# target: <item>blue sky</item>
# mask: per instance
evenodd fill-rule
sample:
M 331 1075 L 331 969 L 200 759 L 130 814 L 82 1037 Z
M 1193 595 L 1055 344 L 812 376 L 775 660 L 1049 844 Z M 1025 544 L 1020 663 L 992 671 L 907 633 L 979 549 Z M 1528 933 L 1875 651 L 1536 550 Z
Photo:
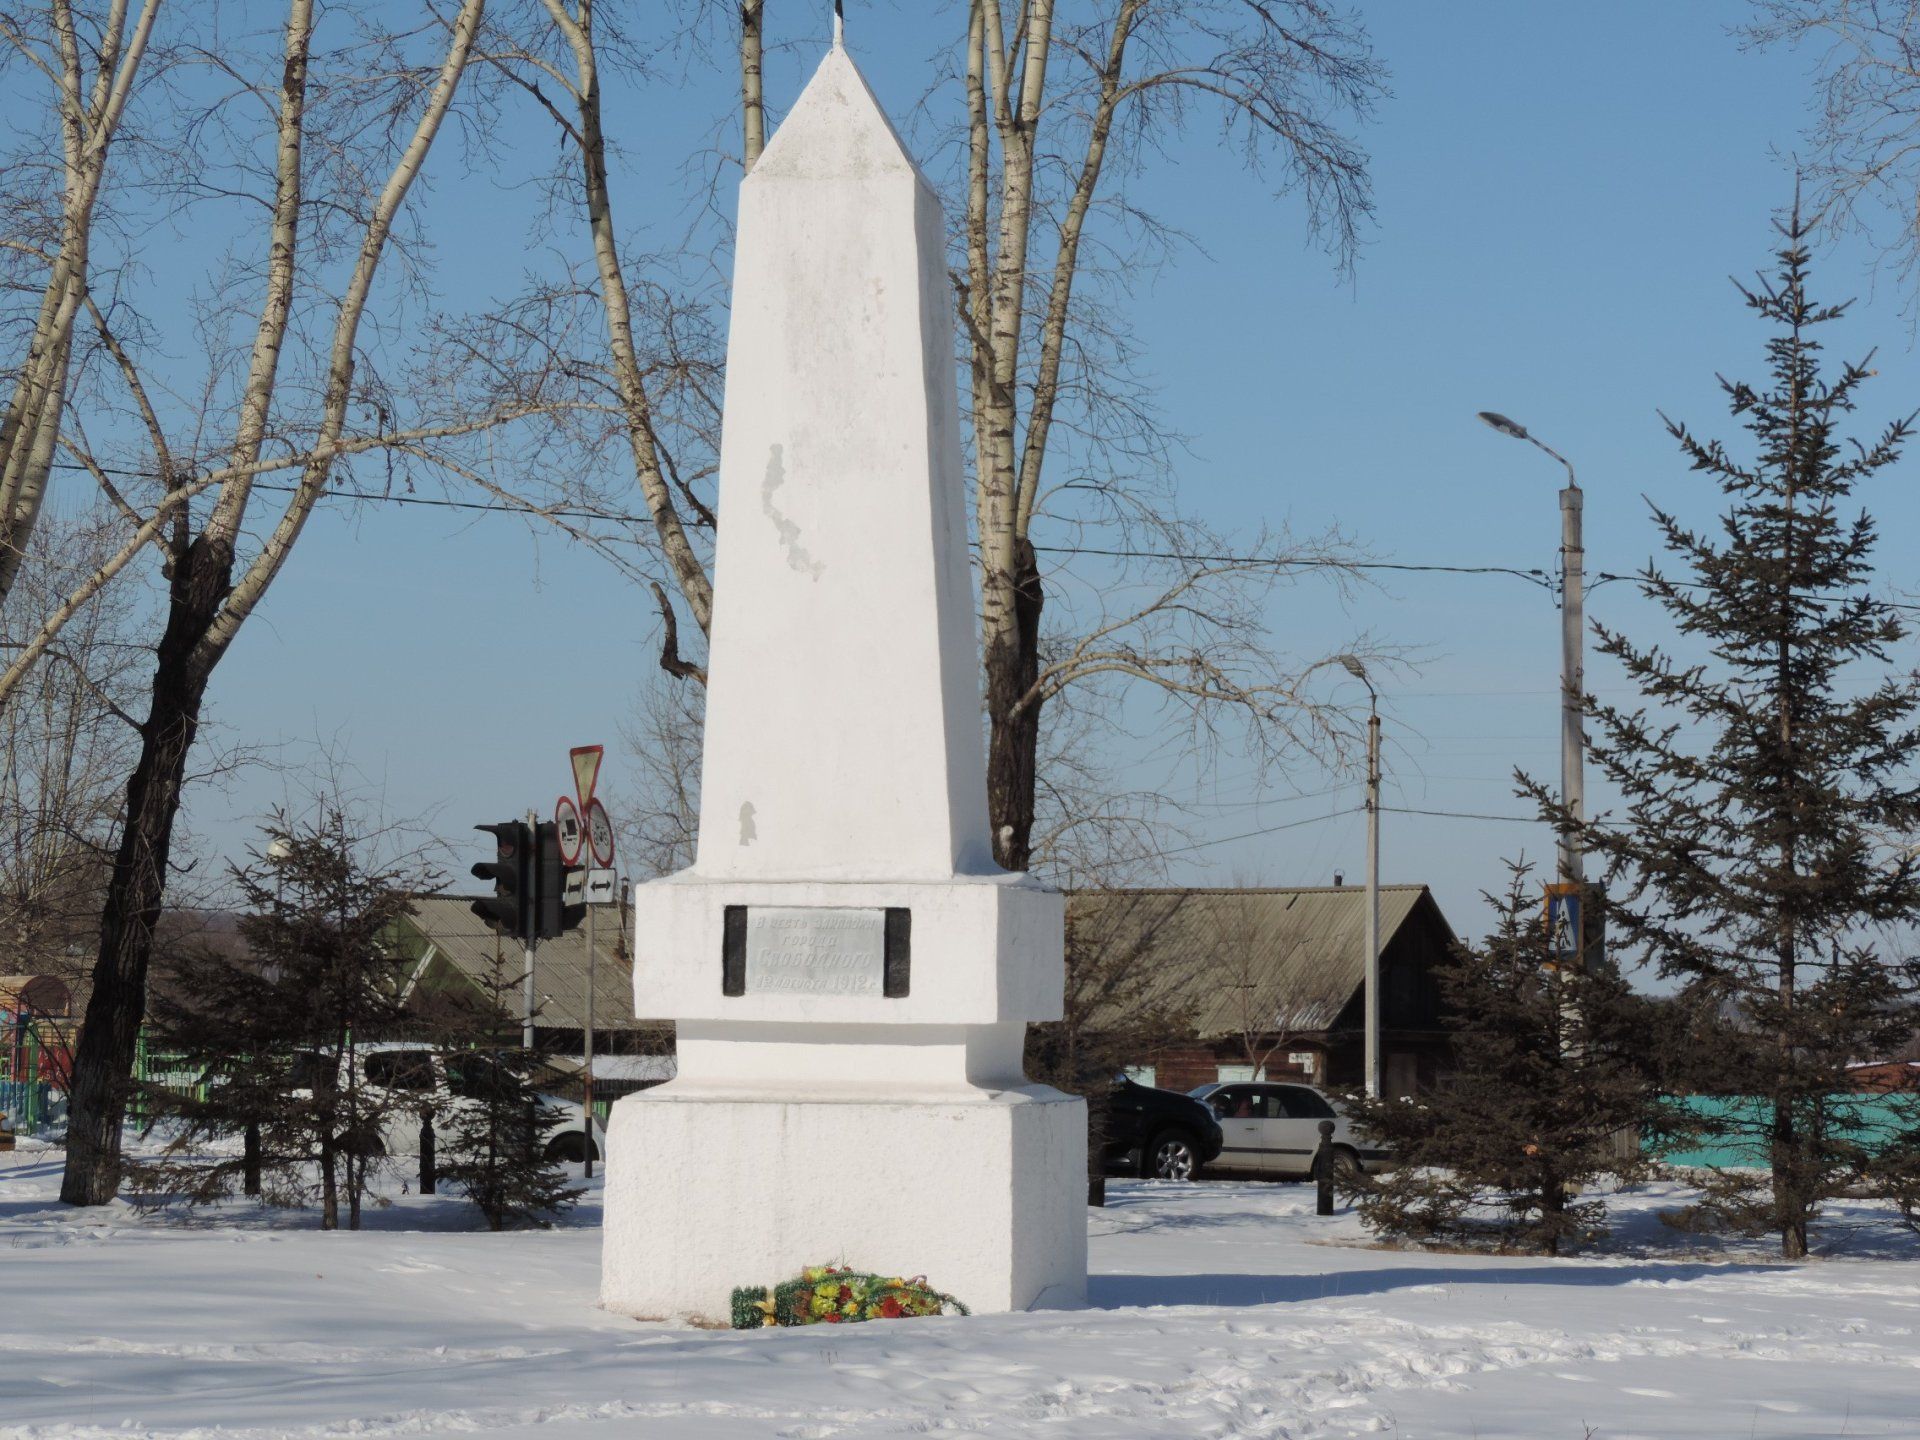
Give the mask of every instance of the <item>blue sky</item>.
M 1382 560 L 1550 568 L 1557 542 L 1557 466 L 1474 421 L 1486 407 L 1514 415 L 1575 461 L 1587 489 L 1589 569 L 1630 571 L 1654 544 L 1642 494 L 1704 518 L 1716 498 L 1678 463 L 1655 409 L 1732 437 L 1714 373 L 1759 375 L 1763 335 L 1727 282 L 1768 263 L 1771 213 L 1791 196 L 1790 161 L 1811 95 L 1807 56 L 1743 53 L 1726 31 L 1747 13 L 1738 3 L 1570 5 L 1384 0 L 1362 7 L 1394 89 L 1368 132 L 1379 215 L 1351 281 L 1306 242 L 1298 202 L 1273 198 L 1200 128 L 1138 182 L 1138 195 L 1199 242 L 1137 293 L 1134 316 L 1164 412 L 1192 441 L 1180 468 L 1186 504 L 1231 535 L 1286 521 L 1302 532 L 1339 524 Z M 617 734 L 654 662 L 652 606 L 599 560 L 510 520 L 385 507 L 323 512 L 215 680 L 212 711 L 226 736 L 283 745 L 294 760 L 320 739 L 350 758 L 395 816 L 424 816 L 476 859 L 466 826 L 550 803 L 568 781 L 567 746 L 605 741 L 612 796 L 627 782 Z M 1508 576 L 1396 575 L 1346 606 L 1313 584 L 1277 593 L 1269 621 L 1286 650 L 1317 656 L 1368 630 L 1414 661 L 1383 684 L 1390 805 L 1518 816 L 1510 768 L 1556 773 L 1558 620 L 1546 594 Z M 1336 869 L 1359 881 L 1364 831 L 1355 792 L 1252 804 L 1251 764 L 1228 755 L 1194 799 L 1193 840 L 1213 842 L 1182 857 L 1175 878 L 1196 883 L 1327 883 Z M 733 93 L 727 70 L 692 66 L 681 79 L 611 96 L 610 129 L 625 145 L 621 216 L 637 242 L 665 244 L 688 224 L 683 157 L 712 137 Z M 1538 825 L 1387 815 L 1384 878 L 1430 883 L 1462 929 L 1483 927 L 1478 891 L 1501 883 L 1503 856 L 1550 857 L 1550 839 Z M 1829 343 L 1841 354 L 1882 346 L 1863 427 L 1920 404 L 1920 373 L 1897 286 L 1871 277 L 1858 245 L 1827 251 L 1819 273 L 1825 294 L 1861 298 Z M 477 176 L 436 175 L 434 206 L 469 221 L 440 236 L 441 288 L 488 289 L 526 264 L 524 202 Z M 949 14 L 853 3 L 849 42 L 883 102 L 904 114 L 928 85 L 927 57 Z M 261 770 L 195 796 L 190 818 L 212 851 L 234 846 L 288 782 Z M 1867 500 L 1896 541 L 1920 518 L 1902 465 Z M 1626 584 L 1596 590 L 1590 613 L 1647 635 L 1660 624 Z M 779 51 L 768 66 L 769 101 L 790 102 L 818 50 L 810 39 Z M 806 7 L 773 0 L 775 38 L 794 42 Z M 1903 547 L 1889 542 L 1881 557 L 1891 585 L 1914 585 Z M 1334 782 L 1303 766 L 1269 788 L 1316 793 Z

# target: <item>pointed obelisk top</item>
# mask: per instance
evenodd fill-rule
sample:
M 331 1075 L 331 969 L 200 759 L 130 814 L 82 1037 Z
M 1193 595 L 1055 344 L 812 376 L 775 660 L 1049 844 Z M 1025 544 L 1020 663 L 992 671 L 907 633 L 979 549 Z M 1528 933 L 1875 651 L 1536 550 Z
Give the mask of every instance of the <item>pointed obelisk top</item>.
M 748 186 L 790 180 L 819 181 L 899 174 L 929 185 L 842 41 L 841 17 L 836 13 L 834 42 L 743 183 Z

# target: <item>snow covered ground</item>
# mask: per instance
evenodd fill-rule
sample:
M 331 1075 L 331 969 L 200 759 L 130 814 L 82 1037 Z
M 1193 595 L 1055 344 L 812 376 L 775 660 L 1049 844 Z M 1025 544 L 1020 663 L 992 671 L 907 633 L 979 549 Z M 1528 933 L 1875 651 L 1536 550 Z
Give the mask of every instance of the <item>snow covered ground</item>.
M 57 1206 L 58 1154 L 26 1149 L 0 1159 L 0 1435 L 15 1437 L 484 1435 L 562 1440 L 714 1440 L 956 1434 L 1094 1440 L 1187 1437 L 1393 1436 L 1624 1440 L 1634 1437 L 1920 1436 L 1920 1246 L 1870 1208 L 1843 1212 L 1821 1259 L 1787 1267 L 1756 1247 L 1710 1247 L 1666 1231 L 1652 1218 L 1677 1192 L 1659 1187 L 1630 1198 L 1615 1246 L 1603 1257 L 1555 1261 L 1361 1249 L 1352 1217 L 1317 1220 L 1306 1186 L 1116 1184 L 1108 1209 L 1090 1212 L 1094 1276 L 1089 1310 L 753 1333 L 707 1332 L 636 1323 L 596 1311 L 598 1193 L 558 1232 L 478 1233 L 460 1201 L 406 1196 L 370 1214 L 368 1232 L 319 1234 L 308 1217 L 235 1209 L 200 1216 L 144 1215 L 124 1205 L 78 1213 Z

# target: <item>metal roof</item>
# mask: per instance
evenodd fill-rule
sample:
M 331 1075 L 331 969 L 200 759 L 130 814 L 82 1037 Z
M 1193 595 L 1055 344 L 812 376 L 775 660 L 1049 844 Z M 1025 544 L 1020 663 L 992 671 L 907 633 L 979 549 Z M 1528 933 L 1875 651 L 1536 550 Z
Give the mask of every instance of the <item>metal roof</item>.
M 417 896 L 412 902 L 413 913 L 403 921 L 433 947 L 431 957 L 423 949 L 422 960 L 436 958 L 476 981 L 484 981 L 496 960 L 496 934 L 468 909 L 474 896 Z M 537 945 L 534 971 L 538 1026 L 562 1029 L 584 1028 L 588 954 L 585 923 L 571 932 Z M 651 1028 L 634 1017 L 632 970 L 621 941 L 620 908 L 617 904 L 595 905 L 595 1030 Z M 519 942 L 508 940 L 500 944 L 509 976 L 522 974 Z
M 1366 890 L 1361 886 L 1261 889 L 1155 889 L 1073 893 L 1068 896 L 1069 943 L 1123 948 L 1158 974 L 1151 996 L 1186 1010 L 1199 1038 L 1208 1039 L 1254 1030 L 1326 1031 L 1362 986 Z M 1380 946 L 1385 952 L 1428 890 L 1423 884 L 1380 886 Z

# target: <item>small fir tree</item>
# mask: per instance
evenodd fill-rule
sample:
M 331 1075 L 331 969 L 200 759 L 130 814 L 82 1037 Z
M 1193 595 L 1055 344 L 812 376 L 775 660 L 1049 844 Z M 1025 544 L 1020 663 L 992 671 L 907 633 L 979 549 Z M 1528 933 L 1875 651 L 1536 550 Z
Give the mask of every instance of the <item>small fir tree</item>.
M 1920 903 L 1920 872 L 1905 845 L 1920 818 L 1912 767 L 1920 689 L 1889 652 L 1906 637 L 1893 609 L 1872 593 L 1875 521 L 1849 508 L 1854 490 L 1899 458 L 1911 421 L 1895 420 L 1872 444 L 1844 443 L 1841 433 L 1872 357 L 1823 378 L 1817 332 L 1848 307 L 1817 304 L 1808 292 L 1810 231 L 1796 204 L 1783 222 L 1775 276 L 1741 292 L 1749 308 L 1771 328 L 1766 386 L 1721 380 L 1731 411 L 1753 438 L 1747 459 L 1671 420 L 1667 426 L 1693 469 L 1711 478 L 1727 501 L 1718 526 L 1697 531 L 1660 503 L 1652 513 L 1678 576 L 1648 565 L 1640 584 L 1668 613 L 1680 637 L 1669 650 L 1596 624 L 1599 649 L 1620 664 L 1643 698 L 1632 707 L 1586 701 L 1600 734 L 1590 753 L 1624 801 L 1620 812 L 1583 827 L 1585 845 L 1608 860 L 1613 932 L 1715 1017 L 1714 1042 L 1674 1056 L 1674 1075 L 1723 1099 L 1699 1117 L 1702 1130 L 1740 1143 L 1769 1172 L 1724 1170 L 1710 1187 L 1700 1218 L 1778 1235 L 1786 1258 L 1805 1256 L 1820 1203 L 1860 1180 L 1874 1154 L 1863 1097 L 1848 1090 L 1848 1063 L 1885 1056 L 1914 1033 L 1913 976 L 1878 948 L 1875 932 L 1911 919 Z M 1559 824 L 1571 821 L 1540 785 L 1526 787 Z
M 1635 1178 L 1646 1166 L 1620 1139 L 1650 1121 L 1658 1106 L 1642 1060 L 1653 1009 L 1606 966 L 1578 974 L 1556 968 L 1554 947 L 1524 865 L 1517 865 L 1499 906 L 1499 926 L 1477 951 L 1458 947 L 1435 971 L 1443 1003 L 1453 1018 L 1457 1062 L 1434 1090 L 1418 1097 L 1352 1097 L 1348 1102 L 1355 1125 L 1385 1143 L 1399 1163 L 1381 1178 L 1350 1177 L 1363 1224 L 1399 1238 L 1497 1241 L 1549 1252 L 1603 1233 L 1605 1202 L 1590 1193 L 1597 1183 Z
M 440 1125 L 440 1179 L 464 1193 L 477 1206 L 491 1230 L 548 1226 L 576 1203 L 583 1189 L 569 1184 L 563 1165 L 547 1153 L 552 1134 L 566 1119 L 562 1112 L 540 1102 L 537 1079 L 544 1069 L 539 1053 L 516 1042 L 521 1034 L 509 1018 L 520 994 L 521 978 L 517 967 L 510 973 L 499 944 L 473 1004 L 450 1013 L 448 1039 L 468 1048 L 448 1048 L 445 1059 L 452 1102 Z
M 409 889 L 434 878 L 415 863 L 381 864 L 370 858 L 371 838 L 356 834 L 346 811 L 325 803 L 306 821 L 279 814 L 263 829 L 267 842 L 251 863 L 232 872 L 246 909 L 239 922 L 240 954 L 196 946 L 175 958 L 175 972 L 154 998 L 153 1019 L 158 1043 L 181 1054 L 181 1065 L 204 1078 L 188 1095 L 156 1090 L 151 1099 L 183 1122 L 171 1152 L 193 1156 L 147 1167 L 135 1180 L 141 1190 L 206 1201 L 229 1194 L 257 1163 L 270 1199 L 296 1204 L 319 1194 L 322 1229 L 339 1228 L 344 1197 L 347 1228 L 358 1228 L 370 1161 L 378 1151 L 389 1096 L 360 1084 L 362 1048 L 367 1039 L 395 1034 L 407 1023 L 398 997 L 408 958 L 388 943 L 393 925 L 410 910 Z M 226 1138 L 250 1130 L 259 1136 L 258 1156 L 216 1152 L 210 1160 L 196 1155 L 207 1139 Z

